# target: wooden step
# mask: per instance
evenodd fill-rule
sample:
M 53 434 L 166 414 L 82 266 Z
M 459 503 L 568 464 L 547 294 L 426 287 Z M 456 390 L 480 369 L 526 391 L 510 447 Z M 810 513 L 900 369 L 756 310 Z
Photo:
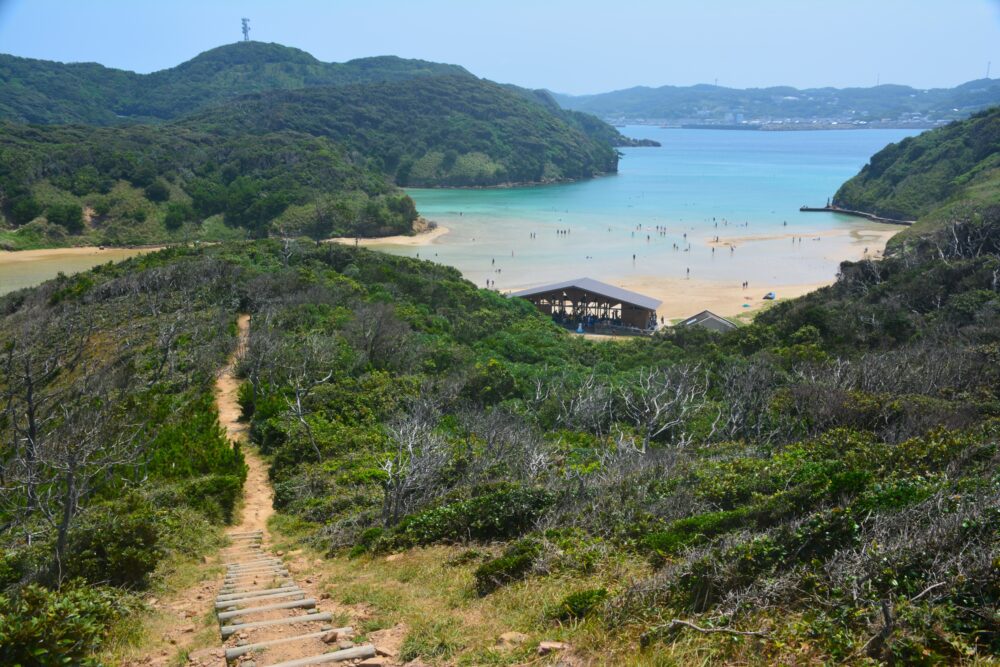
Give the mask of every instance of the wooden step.
M 229 582 L 237 580 L 243 580 L 250 578 L 265 577 L 269 575 L 287 575 L 289 574 L 288 570 L 283 567 L 272 567 L 272 568 L 229 574 L 225 575 L 225 582 Z
M 219 601 L 223 601 L 241 598 L 251 596 L 260 595 L 263 593 L 259 592 L 243 592 L 224 594 L 219 594 L 216 599 Z M 277 588 L 264 589 L 262 590 L 271 593 L 276 593 L 301 590 L 294 584 L 290 584 L 290 585 Z
M 232 583 L 236 583 L 253 579 L 262 579 L 270 577 L 287 576 L 291 574 L 285 568 L 275 568 L 274 569 L 258 570 L 240 574 L 228 575 L 224 578 L 224 585 Z
M 306 598 L 306 599 L 282 602 L 278 602 L 258 607 L 251 607 L 229 611 L 218 612 L 217 617 L 222 621 L 241 616 L 265 612 L 285 609 L 312 608 L 316 607 L 316 600 L 312 598 Z
M 251 567 L 233 568 L 228 568 L 226 574 L 229 575 L 242 574 L 265 570 L 284 569 L 284 563 L 280 562 L 273 563 L 262 563 Z
M 294 585 L 294 581 L 290 578 L 283 578 L 285 579 L 274 581 L 271 580 L 258 582 L 250 582 L 250 584 L 259 584 L 255 585 L 243 584 L 227 586 L 219 590 L 220 594 L 255 592 L 265 591 L 279 589 Z
M 279 625 L 284 625 L 296 623 L 331 621 L 333 617 L 331 613 L 326 612 L 303 615 L 286 617 L 284 618 L 222 626 L 220 630 L 223 639 L 243 630 Z
M 305 667 L 313 665 L 374 657 L 376 654 L 375 646 L 369 644 L 348 649 L 345 649 L 319 655 L 276 663 L 272 663 L 269 667 Z
M 235 647 L 226 649 L 225 656 L 227 662 L 247 653 L 277 645 L 286 643 L 311 639 L 318 639 L 330 632 L 337 632 L 341 634 L 353 634 L 353 628 L 349 626 L 348 627 L 338 628 L 290 637 L 282 638 Z
M 266 572 L 253 573 L 236 577 L 227 577 L 223 583 L 223 587 L 259 582 L 263 582 L 287 578 L 291 578 L 287 571 L 270 571 Z
M 252 604 L 260 602 L 266 602 L 285 597 L 300 597 L 305 595 L 305 592 L 300 589 L 294 590 L 282 593 L 252 596 L 231 600 L 220 600 L 215 603 L 215 609 L 220 609 L 235 608 L 242 604 Z
M 241 561 L 234 561 L 234 562 L 224 564 L 230 569 L 243 569 L 260 565 L 275 564 L 280 564 L 284 561 L 278 558 L 269 557 L 267 558 L 254 558 L 253 560 Z

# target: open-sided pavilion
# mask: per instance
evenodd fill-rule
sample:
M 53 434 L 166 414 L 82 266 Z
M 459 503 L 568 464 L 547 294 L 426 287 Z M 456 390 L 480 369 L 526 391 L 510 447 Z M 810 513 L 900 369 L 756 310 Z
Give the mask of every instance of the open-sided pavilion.
M 656 299 L 589 278 L 580 278 L 573 280 L 541 286 L 516 292 L 509 296 L 524 298 L 532 302 L 542 312 L 550 315 L 558 322 L 568 325 L 582 324 L 586 329 L 621 328 L 645 331 L 656 329 L 657 319 L 656 309 L 663 303 Z

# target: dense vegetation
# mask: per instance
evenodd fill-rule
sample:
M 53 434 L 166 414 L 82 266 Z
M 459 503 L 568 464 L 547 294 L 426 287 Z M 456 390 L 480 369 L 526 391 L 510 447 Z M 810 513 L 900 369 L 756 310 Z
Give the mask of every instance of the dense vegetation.
M 152 268 L 135 261 L 126 267 L 102 266 L 87 274 L 55 279 L 36 289 L 7 295 L 0 302 L 0 575 L 0 663 L 12 665 L 87 664 L 105 641 L 109 629 L 132 617 L 143 607 L 135 593 L 148 589 L 186 558 L 197 557 L 220 544 L 213 526 L 231 521 L 245 475 L 242 453 L 231 447 L 219 428 L 212 391 L 215 370 L 224 362 L 234 343 L 232 305 L 226 298 L 234 276 L 229 266 L 208 260 L 171 264 L 163 254 Z
M 147 122 L 169 120 L 219 102 L 252 92 L 399 80 L 446 74 L 475 78 L 459 66 L 404 59 L 389 56 L 359 59 L 343 63 L 323 63 L 301 50 L 276 44 L 249 42 L 216 47 L 176 67 L 144 75 L 104 67 L 95 63 L 66 64 L 0 54 L 0 118 L 22 123 L 116 125 L 126 121 Z
M 437 543 L 480 544 L 468 557 L 480 563 L 469 593 L 486 597 L 558 573 L 582 576 L 609 561 L 646 559 L 645 575 L 571 593 L 546 615 L 562 623 L 585 617 L 611 634 L 639 635 L 652 650 L 696 626 L 724 630 L 701 639 L 714 660 L 955 662 L 1000 653 L 998 604 L 1000 369 L 1000 209 L 946 228 L 886 260 L 845 263 L 837 285 L 771 309 L 748 326 L 722 336 L 691 328 L 610 346 L 569 336 L 524 302 L 477 289 L 451 268 L 344 247 L 271 241 L 167 251 L 7 296 L 1 334 L 12 359 L 65 359 L 43 383 L 55 400 L 40 405 L 54 415 L 36 455 L 26 445 L 22 363 L 5 362 L 5 400 L 4 571 L 14 638 L 24 635 L 23 620 L 49 605 L 75 600 L 96 624 L 77 631 L 99 642 L 101 625 L 123 611 L 70 582 L 122 572 L 117 588 L 142 588 L 170 543 L 177 511 L 224 522 L 230 498 L 204 499 L 197 475 L 239 475 L 239 460 L 221 444 L 207 392 L 209 370 L 219 365 L 232 340 L 224 326 L 239 309 L 253 314 L 249 351 L 241 361 L 241 400 L 253 441 L 270 457 L 277 509 L 297 519 L 324 550 L 360 557 Z M 82 438 L 77 405 L 99 414 L 80 474 L 84 480 L 64 548 L 95 555 L 64 562 L 59 555 L 58 518 L 67 486 L 64 443 Z M 195 434 L 175 427 L 182 422 L 204 424 Z M 62 590 L 55 600 L 32 581 Z M 13 480 L 38 479 L 31 493 Z M 87 541 L 100 525 L 101 547 Z M 105 341 L 128 339 L 121 351 Z
M 618 155 L 610 143 L 616 132 L 596 119 L 588 126 L 575 116 L 551 109 L 492 82 L 461 76 L 436 76 L 408 81 L 307 89 L 245 96 L 227 105 L 205 111 L 184 122 L 186 126 L 211 128 L 216 133 L 246 132 L 261 133 L 289 129 L 337 140 L 359 154 L 371 157 L 375 164 L 402 185 L 490 185 L 521 182 L 542 182 L 583 178 L 617 170 Z
M 89 64 L 69 65 L 1 56 L 0 70 L 0 134 L 0 213 L 6 225 L 0 243 L 13 249 L 87 243 L 158 243 L 190 239 L 219 240 L 277 234 L 319 237 L 335 235 L 379 236 L 411 232 L 416 215 L 412 202 L 393 185 L 481 186 L 580 179 L 617 170 L 618 154 L 614 147 L 629 143 L 615 129 L 589 115 L 561 110 L 548 95 L 480 80 L 459 67 L 384 57 L 327 65 L 300 51 L 277 45 L 252 42 L 219 47 L 177 67 L 144 76 Z
M 778 120 L 789 118 L 809 120 L 846 118 L 867 122 L 894 121 L 914 115 L 935 120 L 950 120 L 963 118 L 976 111 L 1000 103 L 1000 79 L 971 81 L 951 89 L 920 90 L 898 85 L 882 85 L 870 88 L 823 88 L 802 90 L 790 87 L 776 87 L 756 89 L 735 89 L 704 84 L 686 87 L 666 86 L 655 88 L 639 87 L 599 94 L 577 96 L 555 95 L 558 102 L 566 108 L 622 120 L 647 120 L 701 122 L 725 122 L 728 114 L 741 113 L 746 120 Z
M 363 257 L 344 248 L 304 252 L 292 260 L 279 297 L 257 301 L 250 353 L 244 360 L 243 403 L 254 441 L 271 456 L 277 507 L 312 524 L 316 542 L 357 556 L 437 543 L 507 543 L 476 575 L 475 591 L 482 596 L 525 578 L 589 569 L 624 552 L 647 556 L 654 570 L 646 580 L 570 597 L 556 614 L 593 613 L 611 628 L 642 628 L 647 642 L 670 640 L 685 628 L 673 619 L 762 634 L 750 644 L 721 641 L 712 646 L 718 658 L 758 651 L 776 663 L 801 657 L 822 660 L 952 661 L 1000 650 L 994 614 L 998 596 L 998 369 L 1000 211 L 987 219 L 960 223 L 928 244 L 886 261 L 846 264 L 838 285 L 770 311 L 754 324 L 722 337 L 686 329 L 649 341 L 604 347 L 568 337 L 522 304 L 473 290 L 449 270 L 399 259 Z
M 939 222 L 949 220 L 963 209 L 1000 204 L 1000 106 L 977 114 L 965 121 L 959 121 L 888 146 L 874 155 L 859 173 L 840 187 L 833 200 L 834 204 L 846 208 L 874 213 L 881 216 L 913 220 L 918 219 Z
M 377 172 L 328 139 L 287 131 L 274 131 L 262 136 L 217 133 L 175 125 L 98 128 L 75 126 L 23 126 L 7 124 L 0 126 L 0 209 L 16 231 L 5 236 L 14 247 L 77 243 L 124 244 L 265 235 L 305 235 L 317 238 L 346 235 L 373 236 L 410 233 L 417 214 L 412 200 Z

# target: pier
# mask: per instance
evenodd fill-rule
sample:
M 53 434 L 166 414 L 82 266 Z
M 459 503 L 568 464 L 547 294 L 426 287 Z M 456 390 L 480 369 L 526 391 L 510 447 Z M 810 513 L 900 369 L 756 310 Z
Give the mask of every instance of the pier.
M 902 220 L 878 216 L 867 212 L 845 209 L 835 206 L 829 205 L 824 207 L 815 207 L 801 206 L 799 210 L 802 212 L 825 212 L 836 213 L 858 217 L 862 217 L 875 222 L 907 226 L 913 225 L 916 221 L 910 220 Z

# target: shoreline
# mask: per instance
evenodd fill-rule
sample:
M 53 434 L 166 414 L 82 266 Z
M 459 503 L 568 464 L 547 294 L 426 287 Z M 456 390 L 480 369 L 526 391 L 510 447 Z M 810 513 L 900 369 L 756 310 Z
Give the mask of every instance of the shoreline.
M 384 237 L 335 237 L 323 240 L 322 243 L 334 243 L 345 245 L 363 247 L 398 246 L 424 246 L 429 245 L 450 232 L 449 228 L 437 224 L 434 228 L 424 230 L 412 235 L 400 235 Z
M 706 309 L 729 320 L 754 315 L 764 308 L 784 300 L 796 298 L 834 284 L 837 280 L 836 275 L 822 281 L 781 283 L 781 282 L 753 281 L 746 290 L 737 281 L 669 277 L 647 274 L 631 277 L 614 277 L 588 276 L 601 281 L 660 300 L 657 315 L 668 323 L 688 318 Z M 848 237 L 852 248 L 857 251 L 850 254 L 842 253 L 837 257 L 825 257 L 831 261 L 859 261 L 865 258 L 876 259 L 881 257 L 889 240 L 903 229 L 899 226 L 887 229 L 816 230 L 808 234 L 765 234 L 722 238 L 717 242 L 710 239 L 705 241 L 706 245 L 719 247 L 802 237 L 802 239 Z M 505 294 L 537 286 L 537 282 L 502 287 L 499 291 Z M 772 290 L 777 295 L 776 300 L 766 300 L 762 297 Z
M 9 264 L 46 259 L 53 259 L 59 257 L 76 257 L 103 254 L 114 255 L 124 253 L 131 253 L 129 256 L 162 250 L 171 246 L 165 245 L 144 245 L 142 246 L 81 246 L 61 247 L 21 250 L 0 250 L 0 264 Z

